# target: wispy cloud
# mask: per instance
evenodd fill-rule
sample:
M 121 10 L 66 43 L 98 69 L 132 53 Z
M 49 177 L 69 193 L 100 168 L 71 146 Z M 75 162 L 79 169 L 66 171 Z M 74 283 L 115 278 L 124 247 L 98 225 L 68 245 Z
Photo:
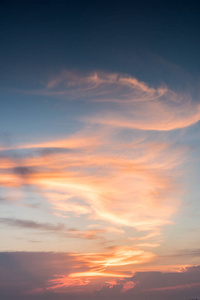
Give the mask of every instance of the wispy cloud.
M 167 90 L 164 86 L 156 90 L 152 87 L 150 87 L 145 83 L 140 81 L 133 77 L 116 73 L 95 72 L 82 74 L 77 72 L 73 71 L 64 70 L 58 75 L 47 83 L 45 89 L 40 91 L 41 93 L 50 95 L 65 96 L 69 99 L 71 98 L 74 99 L 79 98 L 86 99 L 94 101 L 107 102 L 133 102 L 144 101 L 151 100 L 158 97 L 162 96 Z M 129 97 L 132 95 L 132 99 Z
M 152 87 L 145 83 L 125 74 L 100 72 L 84 73 L 80 73 L 73 71 L 64 70 L 49 81 L 43 89 L 32 92 L 37 94 L 64 98 L 68 100 L 73 99 L 84 101 L 96 102 L 96 107 L 101 112 L 94 115 L 82 118 L 87 122 L 97 124 L 101 124 L 114 127 L 131 128 L 142 130 L 167 131 L 187 127 L 196 123 L 200 120 L 200 108 L 199 104 L 192 100 L 190 94 L 182 94 L 171 90 L 164 85 L 156 88 Z
M 116 224 L 123 226 L 134 227 L 140 230 L 156 230 L 163 225 L 169 223 L 169 218 L 176 210 L 175 200 L 171 201 L 171 196 L 180 192 L 170 174 L 181 158 L 181 153 L 179 149 L 170 152 L 170 145 L 144 142 L 137 144 L 125 144 L 123 154 L 120 153 L 124 144 L 120 144 L 118 148 L 114 145 L 114 149 L 109 149 L 110 143 L 108 140 L 104 140 L 104 144 L 97 147 L 93 150 L 81 150 L 81 156 L 77 155 L 77 152 L 59 153 L 51 153 L 45 156 L 41 155 L 25 157 L 17 161 L 18 165 L 12 168 L 2 169 L 0 180 L 2 186 L 14 187 L 26 184 L 38 187 L 43 195 L 50 201 L 53 209 L 59 213 L 73 212 L 78 215 L 85 214 L 93 215 L 93 218 L 101 219 Z M 58 141 L 50 142 L 56 147 Z M 169 155 L 163 160 L 166 151 Z M 144 148 L 149 149 L 142 154 Z M 134 156 L 131 155 L 134 149 Z M 47 149 L 45 142 L 45 149 Z
M 76 229 L 66 227 L 61 223 L 46 223 L 38 221 L 14 219 L 9 217 L 0 218 L 0 222 L 7 226 L 20 229 L 30 229 L 42 232 L 57 234 L 65 238 L 72 238 L 89 240 L 94 247 L 94 251 L 85 250 L 81 252 L 77 243 L 74 247 L 77 254 L 71 254 L 74 262 L 87 265 L 87 269 L 81 270 L 75 270 L 66 275 L 64 287 L 71 285 L 79 278 L 80 285 L 85 282 L 81 278 L 128 278 L 132 276 L 131 270 L 135 265 L 148 263 L 155 259 L 154 249 L 160 246 L 162 241 L 162 230 L 165 225 L 172 223 L 172 216 L 178 211 L 181 196 L 186 192 L 178 181 L 181 171 L 181 165 L 187 152 L 187 148 L 167 138 L 163 140 L 161 131 L 167 131 L 186 127 L 192 125 L 200 119 L 200 113 L 199 106 L 192 101 L 188 95 L 180 95 L 164 86 L 157 88 L 151 87 L 135 78 L 126 75 L 103 73 L 81 74 L 65 71 L 48 82 L 44 88 L 38 94 L 54 95 L 68 99 L 80 99 L 94 105 L 99 112 L 89 116 L 78 119 L 84 120 L 83 127 L 80 131 L 60 139 L 21 143 L 15 146 L 8 145 L 0 148 L 0 186 L 7 191 L 20 190 L 22 194 L 25 188 L 29 188 L 48 204 L 48 213 L 52 213 L 54 218 L 61 218 L 64 223 L 68 218 L 75 219 L 79 217 L 80 222 Z M 134 281 L 129 280 L 123 289 L 124 293 L 136 285 Z M 62 280 L 58 276 L 54 283 L 60 285 Z M 123 128 L 136 129 L 140 130 L 129 130 L 128 135 Z M 15 204 L 20 203 L 20 197 L 15 198 Z
M 155 255 L 150 251 L 160 244 L 160 236 L 163 226 L 170 223 L 172 216 L 178 208 L 179 202 L 180 189 L 175 180 L 176 169 L 182 161 L 182 150 L 178 147 L 173 147 L 167 143 L 150 142 L 144 139 L 136 141 L 125 142 L 113 139 L 112 135 L 104 138 L 102 143 L 102 134 L 95 138 L 95 143 L 89 139 L 87 144 L 88 134 L 86 133 L 85 145 L 80 147 L 85 136 L 81 136 L 80 144 L 76 136 L 76 142 L 71 143 L 73 137 L 62 141 L 52 141 L 36 144 L 17 146 L 14 150 L 22 153 L 16 160 L 6 157 L 6 167 L 1 168 L 0 181 L 2 187 L 12 189 L 17 187 L 21 189 L 24 185 L 35 189 L 41 197 L 45 198 L 49 205 L 52 213 L 58 217 L 80 217 L 88 230 L 66 228 L 63 224 L 53 224 L 8 218 L 2 218 L 0 222 L 13 227 L 31 229 L 57 234 L 64 238 L 72 238 L 107 242 L 112 237 L 115 248 L 110 252 L 104 253 L 81 253 L 77 247 L 77 251 L 82 260 L 90 266 L 87 272 L 74 272 L 73 278 L 88 277 L 118 277 L 128 276 L 124 269 L 129 270 L 133 264 L 142 264 L 153 259 Z M 65 152 L 55 151 L 48 151 L 48 146 L 55 149 L 62 144 L 68 147 L 71 142 L 70 151 Z M 104 226 L 90 228 L 92 223 L 100 221 Z M 149 246 L 150 252 L 143 250 Z M 148 239 L 148 244 L 142 241 Z M 112 267 L 117 268 L 113 273 Z M 26 155 L 22 154 L 26 148 Z M 135 229 L 139 234 L 134 234 Z M 42 149 L 46 151 L 44 156 Z
M 0 218 L 0 223 L 6 225 L 11 226 L 15 228 L 31 229 L 40 231 L 40 233 L 45 232 L 56 233 L 66 238 L 90 239 L 96 239 L 101 238 L 97 235 L 104 232 L 104 230 L 98 229 L 83 231 L 73 228 L 68 228 L 64 225 L 66 224 L 60 224 L 62 223 L 56 225 L 54 224 L 37 222 L 30 220 L 26 220 L 10 218 Z

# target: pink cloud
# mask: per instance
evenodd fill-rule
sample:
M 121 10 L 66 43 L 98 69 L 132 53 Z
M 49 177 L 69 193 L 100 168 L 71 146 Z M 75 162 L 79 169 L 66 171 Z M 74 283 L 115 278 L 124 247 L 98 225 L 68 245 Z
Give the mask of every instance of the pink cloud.
M 147 84 L 135 78 L 125 74 L 100 72 L 81 73 L 65 70 L 53 78 L 47 83 L 45 88 L 39 91 L 34 91 L 34 93 L 42 94 L 50 96 L 55 96 L 68 99 L 85 99 L 81 101 L 89 101 L 96 102 L 97 109 L 100 113 L 84 118 L 85 121 L 94 124 L 99 124 L 109 126 L 116 128 L 130 128 L 142 130 L 168 131 L 187 127 L 197 123 L 200 119 L 200 106 L 191 100 L 190 94 L 182 94 L 171 90 L 165 86 L 161 86 L 157 88 L 151 87 Z

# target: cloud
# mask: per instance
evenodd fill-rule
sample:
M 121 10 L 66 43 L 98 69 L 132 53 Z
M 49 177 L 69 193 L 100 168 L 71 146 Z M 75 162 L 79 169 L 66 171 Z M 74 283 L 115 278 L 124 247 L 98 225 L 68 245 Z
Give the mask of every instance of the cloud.
M 62 253 L 56 253 L 40 252 L 36 253 L 30 252 L 0 252 L 0 293 L 6 297 L 10 297 L 14 299 L 23 294 L 34 289 L 41 288 L 46 288 L 48 280 L 53 279 L 56 274 L 69 274 L 71 269 L 74 265 L 72 256 L 71 259 L 68 254 Z M 84 270 L 84 262 L 81 267 L 77 268 L 80 270 Z
M 83 262 L 81 261 L 87 262 L 90 269 L 88 272 L 77 273 L 76 271 L 69 276 L 73 278 L 90 277 L 97 277 L 101 276 L 106 277 L 130 277 L 131 273 L 130 270 L 130 266 L 147 262 L 152 259 L 155 255 L 153 253 L 125 246 L 119 246 L 111 249 L 110 251 L 102 253 L 82 253 L 84 254 L 79 253 L 79 255 L 75 260 Z M 124 272 L 118 270 L 123 266 L 129 266 L 129 271 Z M 72 256 L 77 256 L 76 254 L 72 254 Z
M 199 105 L 193 105 L 189 102 L 183 99 L 182 103 L 175 103 L 159 102 L 149 103 L 134 105 L 127 105 L 125 108 L 123 105 L 123 113 L 119 113 L 120 108 L 111 111 L 106 112 L 102 115 L 98 114 L 95 116 L 86 118 L 87 122 L 111 126 L 117 128 L 127 128 L 143 130 L 167 131 L 184 128 L 192 125 L 196 123 L 200 120 L 200 109 Z
M 96 239 L 101 238 L 97 235 L 104 232 L 104 230 L 100 229 L 83 231 L 75 229 L 76 228 L 68 228 L 63 224 L 59 223 L 61 224 L 53 225 L 55 224 L 37 222 L 30 220 L 25 220 L 10 218 L 0 218 L 0 223 L 6 225 L 11 226 L 15 228 L 33 229 L 38 230 L 42 233 L 43 232 L 58 233 L 63 237 L 83 239 Z
M 26 197 L 27 189 L 34 192 L 40 204 L 36 209 L 46 209 L 43 203 L 47 203 L 48 209 L 47 214 L 52 213 L 58 218 L 73 218 L 80 218 L 80 224 L 85 224 L 83 229 L 70 230 L 70 228 L 60 228 L 61 221 L 52 224 L 46 223 L 42 220 L 35 221 L 13 219 L 7 214 L 3 221 L 9 226 L 20 228 L 27 228 L 59 235 L 62 238 L 74 238 L 102 242 L 101 247 L 109 245 L 118 245 L 142 251 L 147 247 L 154 248 L 160 245 L 162 226 L 171 223 L 171 219 L 178 209 L 181 196 L 184 192 L 176 181 L 179 166 L 182 162 L 185 151 L 176 144 L 171 144 L 167 142 L 149 141 L 147 137 L 137 138 L 131 135 L 129 141 L 125 141 L 119 136 L 115 136 L 112 132 L 104 135 L 104 128 L 100 128 L 97 134 L 92 130 L 85 130 L 61 140 L 52 140 L 43 142 L 18 145 L 9 150 L 13 153 L 18 153 L 17 159 L 7 156 L 2 158 L 2 166 L 0 170 L 0 186 L 7 192 L 15 194 L 15 198 L 12 203 L 16 205 L 23 205 L 22 199 Z M 100 225 L 92 228 L 91 223 L 96 223 Z M 59 151 L 66 148 L 71 151 Z M 18 198 L 16 191 L 20 191 Z M 26 205 L 31 205 L 24 200 Z M 77 252 L 80 252 L 77 245 Z M 51 149 L 60 149 L 55 151 Z
M 109 269 L 109 262 L 113 267 L 114 263 L 113 258 L 117 260 L 119 265 L 122 264 L 127 264 L 127 260 L 131 260 L 134 264 L 136 259 L 144 259 L 144 253 L 131 249 L 118 249 L 118 248 L 108 253 L 95 254 L 90 253 L 83 255 L 79 253 L 64 253 L 34 252 L 8 252 L 0 253 L 0 265 L 1 273 L 0 292 L 5 291 L 8 295 L 10 294 L 44 294 L 49 291 L 53 291 L 57 293 L 63 292 L 67 293 L 71 291 L 75 293 L 80 292 L 91 292 L 98 287 L 100 280 L 103 284 L 107 280 L 114 278 L 128 278 L 132 276 L 131 272 L 120 272 L 115 270 Z M 101 259 L 101 265 L 96 261 Z M 128 254 L 122 251 L 129 250 Z
M 118 294 L 124 292 L 123 299 L 146 299 L 148 294 L 148 299 L 172 299 L 169 297 L 174 297 L 179 300 L 184 298 L 189 297 L 188 299 L 194 296 L 195 298 L 198 296 L 200 289 L 200 282 L 199 278 L 200 266 L 191 266 L 193 267 L 188 267 L 177 272 L 164 273 L 160 272 L 138 272 L 131 278 L 118 281 L 116 285 L 110 286 L 106 286 L 99 290 L 94 293 L 100 298 L 100 299 L 104 297 L 107 299 L 108 294 Z M 116 288 L 118 285 L 118 289 Z M 118 298 L 121 299 L 121 297 Z
M 129 128 L 142 130 L 167 131 L 188 127 L 196 123 L 200 120 L 200 104 L 192 100 L 190 94 L 182 94 L 171 90 L 165 86 L 155 88 L 135 78 L 125 74 L 100 72 L 80 73 L 72 71 L 64 70 L 49 81 L 42 90 L 33 92 L 34 93 L 61 98 L 85 101 L 96 103 L 96 110 L 101 112 L 95 113 L 91 116 L 87 116 L 82 119 L 88 123 L 105 125 L 117 128 Z
M 23 205 L 23 199 L 30 190 L 39 203 L 37 209 L 44 209 L 45 213 L 52 214 L 52 223 L 45 223 L 38 214 L 38 221 L 12 218 L 8 214 L 0 220 L 5 225 L 13 228 L 34 230 L 38 233 L 55 234 L 62 239 L 81 239 L 72 243 L 74 268 L 69 274 L 61 274 L 55 278 L 50 278 L 49 291 L 53 289 L 65 289 L 76 284 L 81 287 L 88 280 L 106 280 L 130 278 L 122 289 L 125 295 L 136 282 L 131 280 L 133 265 L 135 271 L 139 264 L 144 265 L 155 260 L 156 247 L 160 246 L 163 238 L 162 231 L 164 226 L 172 223 L 172 218 L 178 210 L 185 191 L 179 182 L 183 172 L 181 166 L 188 149 L 177 142 L 170 142 L 170 136 L 163 138 L 161 131 L 168 131 L 191 125 L 199 120 L 199 107 L 185 95 L 179 95 L 165 87 L 154 88 L 127 75 L 100 73 L 82 75 L 65 72 L 46 84 L 43 92 L 72 99 L 82 97 L 97 109 L 100 113 L 84 118 L 83 129 L 76 133 L 61 139 L 50 139 L 5 146 L 0 149 L 0 186 L 5 192 L 5 200 L 7 190 L 14 195 L 16 190 L 22 193 L 12 202 L 16 205 Z M 75 263 L 88 265 L 86 269 L 77 271 Z M 69 228 L 65 225 L 66 220 L 78 226 Z M 80 251 L 84 238 L 84 250 Z M 127 131 L 123 128 L 140 129 Z M 98 225 L 91 228 L 91 223 Z M 66 250 L 70 246 L 66 242 Z M 62 217 L 62 222 L 56 222 Z
M 53 79 L 49 81 L 46 85 L 46 89 L 40 92 L 49 95 L 65 96 L 69 99 L 71 98 L 75 98 L 92 99 L 93 101 L 108 102 L 119 102 L 123 101 L 126 102 L 149 100 L 162 96 L 165 92 L 166 88 L 162 87 L 157 90 L 153 88 L 148 86 L 146 83 L 139 81 L 135 78 L 127 75 L 123 75 L 116 73 L 94 72 L 86 74 L 73 71 L 64 70 L 58 75 Z M 131 93 L 134 97 L 130 98 Z
M 112 145 L 115 147 L 110 149 L 110 141 L 104 140 L 104 144 L 97 142 L 95 148 L 82 150 L 79 157 L 76 152 L 60 153 L 52 153 L 44 157 L 40 154 L 27 156 L 17 161 L 19 166 L 10 168 L 3 169 L 0 178 L 1 185 L 6 187 L 19 187 L 25 184 L 31 186 L 37 187 L 45 198 L 51 203 L 52 208 L 55 212 L 64 216 L 67 212 L 73 212 L 77 215 L 93 215 L 93 218 L 105 220 L 113 224 L 137 228 L 139 230 L 155 230 L 165 224 L 169 223 L 169 218 L 176 210 L 175 200 L 171 201 L 170 198 L 179 192 L 179 190 L 171 177 L 170 173 L 178 163 L 178 159 L 181 160 L 181 153 L 178 148 L 171 151 L 168 144 L 161 144 L 145 142 L 137 144 L 127 144 Z M 57 146 L 57 141 L 53 141 L 49 143 L 50 147 Z M 47 143 L 44 143 L 44 148 L 47 149 Z M 149 149 L 142 154 L 144 148 Z M 123 199 L 126 199 L 126 205 L 124 205 Z M 121 155 L 121 148 L 125 149 Z M 134 149 L 134 156 L 131 155 Z M 31 145 L 32 150 L 35 145 Z M 24 147 L 28 150 L 28 145 Z M 165 153 L 169 154 L 165 158 Z M 123 186 L 123 189 L 118 188 Z
M 27 167 L 16 167 L 14 168 L 13 169 L 13 173 L 17 174 L 18 175 L 24 176 L 28 176 L 29 174 L 33 172 L 33 170 Z
M 63 299 L 90 299 L 91 296 L 94 299 L 110 299 L 110 297 L 114 297 L 119 300 L 141 299 L 143 300 L 147 298 L 151 300 L 155 299 L 157 300 L 162 299 L 169 300 L 175 298 L 179 300 L 186 298 L 198 297 L 200 290 L 200 266 L 194 266 L 188 267 L 175 272 L 136 272 L 133 276 L 112 279 L 103 278 L 102 287 L 98 288 L 97 282 L 89 277 L 83 278 L 74 278 L 69 276 L 75 265 L 78 272 L 88 270 L 88 263 L 80 260 L 77 260 L 78 256 L 64 253 L 20 252 L 0 253 L 0 292 L 4 299 L 28 299 L 40 300 L 48 298 L 58 300 Z

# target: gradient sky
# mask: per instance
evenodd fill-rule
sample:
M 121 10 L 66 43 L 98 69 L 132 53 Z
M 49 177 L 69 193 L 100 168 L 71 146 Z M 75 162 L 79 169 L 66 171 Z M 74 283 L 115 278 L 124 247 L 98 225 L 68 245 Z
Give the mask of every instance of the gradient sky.
M 2 300 L 13 299 L 51 300 L 74 299 L 176 300 L 200 298 L 200 182 L 200 55 L 200 1 L 169 1 L 165 0 L 119 1 L 104 0 L 78 1 L 11 1 L 1 0 L 0 5 L 0 234 L 0 295 Z

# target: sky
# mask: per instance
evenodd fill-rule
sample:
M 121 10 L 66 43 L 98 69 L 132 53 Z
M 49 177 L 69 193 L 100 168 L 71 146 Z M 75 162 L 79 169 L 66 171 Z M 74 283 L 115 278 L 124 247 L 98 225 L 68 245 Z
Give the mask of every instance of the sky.
M 200 167 L 200 37 L 200 1 L 170 0 L 113 1 L 109 0 L 62 1 L 34 0 L 18 1 L 0 0 L 0 234 L 0 299 L 27 300 L 108 300 L 177 300 L 200 299 L 200 191 L 199 187 Z

